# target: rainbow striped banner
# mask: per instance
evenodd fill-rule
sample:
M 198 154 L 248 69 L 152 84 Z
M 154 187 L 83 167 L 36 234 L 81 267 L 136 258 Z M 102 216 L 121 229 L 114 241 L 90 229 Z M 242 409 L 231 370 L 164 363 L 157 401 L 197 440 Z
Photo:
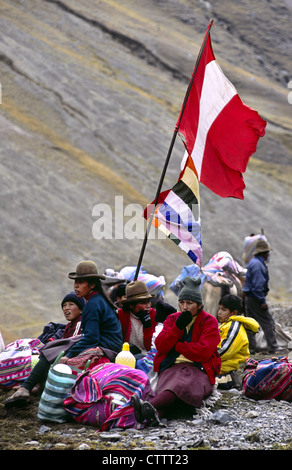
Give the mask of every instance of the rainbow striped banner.
M 177 182 L 171 189 L 160 193 L 152 220 L 152 224 L 160 230 L 191 258 L 193 262 L 199 266 L 202 264 L 202 250 L 201 235 L 199 185 L 196 169 L 191 158 L 188 157 Z M 154 201 L 145 208 L 144 216 L 148 221 L 152 212 Z

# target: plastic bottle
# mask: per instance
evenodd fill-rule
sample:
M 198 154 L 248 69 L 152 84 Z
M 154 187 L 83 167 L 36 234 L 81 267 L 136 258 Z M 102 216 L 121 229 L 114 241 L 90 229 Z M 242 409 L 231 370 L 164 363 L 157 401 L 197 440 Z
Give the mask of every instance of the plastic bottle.
M 129 366 L 133 368 L 135 368 L 136 360 L 134 356 L 130 351 L 130 348 L 129 343 L 125 342 L 123 345 L 123 348 L 121 352 L 119 353 L 118 354 L 115 359 L 115 363 Z

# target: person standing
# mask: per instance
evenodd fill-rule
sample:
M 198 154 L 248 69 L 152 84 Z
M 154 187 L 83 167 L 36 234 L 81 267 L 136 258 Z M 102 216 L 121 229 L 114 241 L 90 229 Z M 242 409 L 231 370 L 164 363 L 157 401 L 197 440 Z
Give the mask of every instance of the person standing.
M 245 306 L 245 309 L 247 316 L 254 318 L 259 324 L 262 329 L 266 339 L 268 348 L 268 353 L 271 354 L 277 350 L 277 343 L 275 331 L 275 323 L 269 311 L 269 308 L 266 300 L 269 290 L 269 273 L 267 264 L 270 254 L 270 244 L 264 240 L 258 240 L 253 257 L 248 264 L 245 283 L 243 290 Z M 253 354 L 256 352 L 256 339 L 254 335 L 249 336 L 250 353 Z

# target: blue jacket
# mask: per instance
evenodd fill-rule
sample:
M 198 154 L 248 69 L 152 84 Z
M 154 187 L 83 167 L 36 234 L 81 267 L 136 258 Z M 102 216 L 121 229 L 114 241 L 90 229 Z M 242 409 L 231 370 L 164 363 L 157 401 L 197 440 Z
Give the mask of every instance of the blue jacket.
M 74 357 L 81 353 L 81 352 L 90 348 L 103 347 L 118 352 L 122 350 L 123 342 L 121 325 L 115 311 L 101 294 L 96 293 L 90 297 L 82 311 L 81 320 L 81 332 L 82 336 L 80 340 L 69 349 L 65 356 L 69 358 Z
M 247 271 L 245 283 L 243 290 L 246 296 L 252 296 L 256 298 L 260 303 L 265 303 L 266 299 L 269 289 L 268 285 L 269 283 L 269 276 L 268 269 L 265 263 L 265 258 L 259 255 L 253 257 L 247 266 Z

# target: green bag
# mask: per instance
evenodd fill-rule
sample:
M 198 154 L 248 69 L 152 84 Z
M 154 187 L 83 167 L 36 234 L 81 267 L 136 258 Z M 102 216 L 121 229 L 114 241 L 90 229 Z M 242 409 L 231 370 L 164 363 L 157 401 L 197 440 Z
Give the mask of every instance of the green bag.
M 49 370 L 44 390 L 40 399 L 37 416 L 42 421 L 48 421 L 60 423 L 64 423 L 70 419 L 70 414 L 63 408 L 63 401 L 66 396 L 70 395 L 71 389 L 79 375 L 85 371 L 88 366 L 87 363 L 84 371 L 73 366 L 69 366 L 72 372 L 70 373 L 66 373 L 56 370 L 55 367 L 58 363 L 60 359 L 64 354 L 64 352 L 62 352 L 51 366 Z

